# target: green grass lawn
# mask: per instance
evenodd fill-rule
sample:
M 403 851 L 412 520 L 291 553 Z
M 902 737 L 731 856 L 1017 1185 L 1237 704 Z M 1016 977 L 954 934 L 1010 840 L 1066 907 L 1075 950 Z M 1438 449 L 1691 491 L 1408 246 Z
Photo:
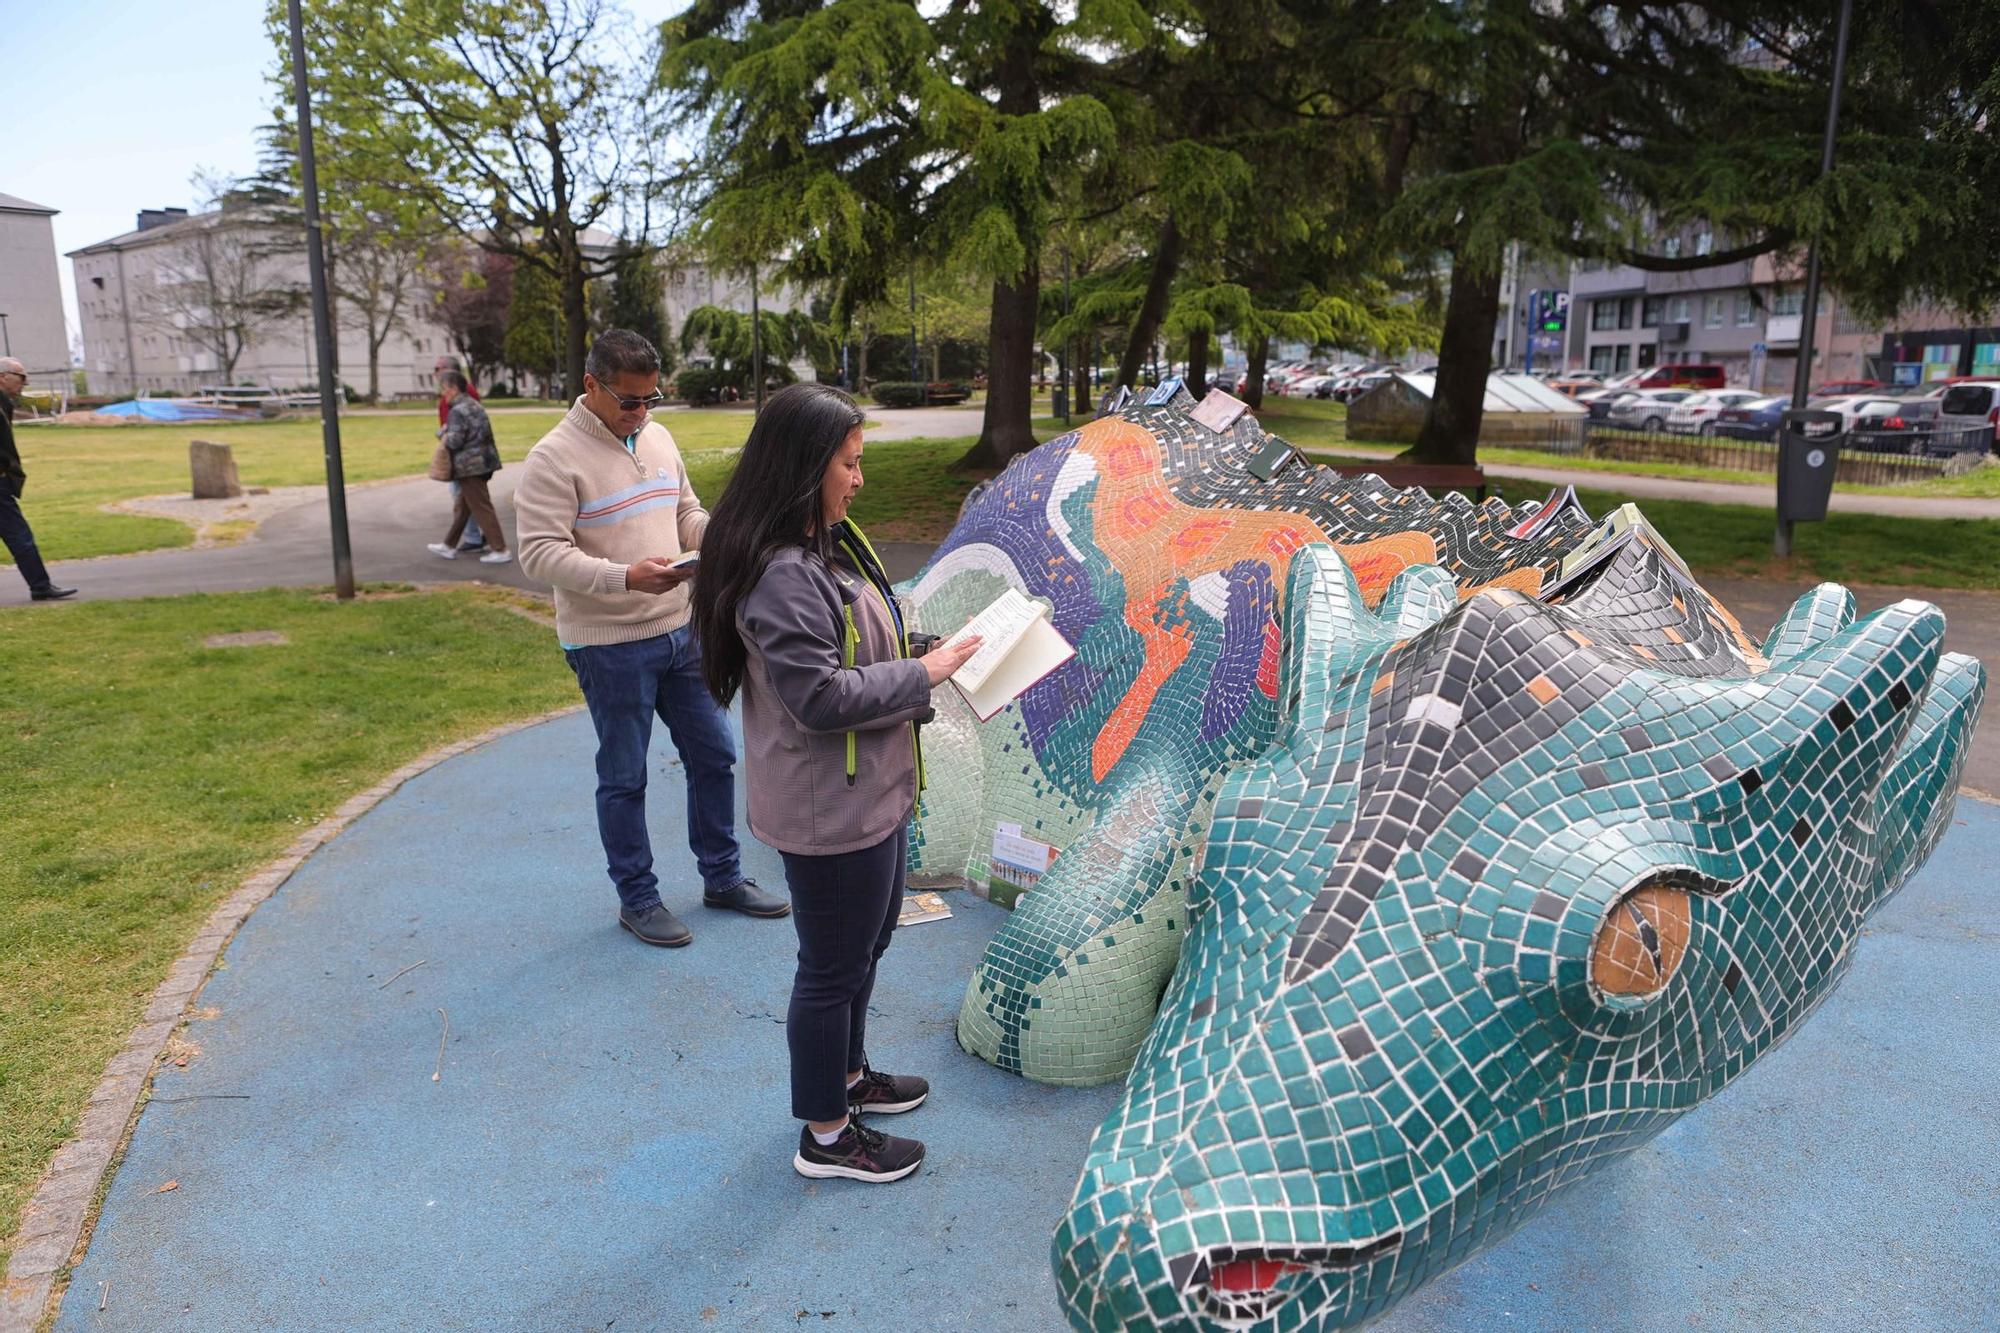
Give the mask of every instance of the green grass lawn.
M 15 431 L 29 479 L 23 504 L 45 558 L 57 560 L 190 545 L 194 534 L 187 525 L 172 519 L 103 513 L 103 504 L 140 496 L 185 493 L 189 483 L 187 445 L 196 437 L 231 444 L 245 486 L 324 485 L 325 473 L 321 430 L 317 419 L 263 423 L 99 427 L 27 426 Z M 425 415 L 361 414 L 342 417 L 342 464 L 349 483 L 422 475 L 435 444 L 435 420 Z M 661 418 L 687 453 L 741 445 L 752 420 L 747 410 L 673 412 Z M 504 461 L 517 463 L 561 415 L 552 410 L 495 414 L 491 418 Z
M 150 993 L 218 900 L 326 813 L 421 752 L 504 721 L 573 703 L 578 695 L 549 629 L 501 609 L 492 593 L 463 588 L 338 604 L 301 590 L 0 610 L 0 767 L 7 794 L 0 811 L 0 1127 L 0 1246 L 16 1229 L 20 1209 L 54 1150 L 72 1131 L 88 1093 L 138 1021 Z M 206 635 L 260 629 L 284 632 L 289 646 L 205 649 Z

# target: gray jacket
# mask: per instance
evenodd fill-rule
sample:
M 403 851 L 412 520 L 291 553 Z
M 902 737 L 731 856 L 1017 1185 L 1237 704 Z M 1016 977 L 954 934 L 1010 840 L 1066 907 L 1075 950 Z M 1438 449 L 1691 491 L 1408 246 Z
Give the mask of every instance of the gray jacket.
M 860 572 L 861 559 L 843 556 L 830 567 L 802 548 L 778 553 L 738 609 L 737 624 L 749 656 L 742 691 L 745 778 L 751 831 L 758 839 L 785 853 L 834 855 L 874 846 L 911 818 L 919 788 L 919 741 L 912 721 L 930 707 L 930 687 L 923 663 L 905 657 L 894 618 L 880 589 Z
M 483 406 L 469 395 L 461 393 L 452 401 L 440 440 L 450 452 L 454 479 L 487 477 L 501 468 L 501 460 L 490 421 Z

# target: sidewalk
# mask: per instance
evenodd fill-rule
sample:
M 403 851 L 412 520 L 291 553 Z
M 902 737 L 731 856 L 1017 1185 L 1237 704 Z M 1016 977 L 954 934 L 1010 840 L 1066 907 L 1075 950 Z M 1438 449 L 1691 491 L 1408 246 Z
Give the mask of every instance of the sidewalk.
M 314 857 L 244 926 L 195 1004 L 190 1062 L 162 1068 L 55 1327 L 62 1330 L 357 1329 L 970 1329 L 1043 1333 L 1061 1327 L 1046 1256 L 1087 1142 L 1118 1089 L 1051 1089 L 999 1072 L 958 1050 L 951 1034 L 964 982 L 1000 911 L 965 893 L 948 894 L 955 917 L 900 932 L 876 989 L 871 1047 L 884 1066 L 929 1074 L 934 1101 L 893 1126 L 928 1140 L 932 1157 L 911 1181 L 888 1187 L 801 1180 L 792 1170 L 782 1025 L 794 940 L 790 926 L 691 909 L 696 942 L 682 951 L 646 950 L 616 930 L 591 812 L 589 722 L 575 714 L 505 738 L 415 779 Z M 2000 1273 L 2000 1162 L 1982 1148 L 2000 1137 L 1989 1072 L 2000 1057 L 2000 975 L 1985 893 L 2000 855 L 2000 809 L 1963 800 L 1958 822 L 1927 869 L 1863 936 L 1854 971 L 1802 1031 L 1716 1100 L 1556 1202 L 1511 1239 L 1418 1292 L 1378 1326 L 1396 1333 L 1469 1328 L 1957 1328 L 1987 1323 Z M 688 906 L 680 782 L 662 741 L 650 800 L 672 906 Z M 749 843 L 745 868 L 769 887 L 783 883 L 775 854 Z

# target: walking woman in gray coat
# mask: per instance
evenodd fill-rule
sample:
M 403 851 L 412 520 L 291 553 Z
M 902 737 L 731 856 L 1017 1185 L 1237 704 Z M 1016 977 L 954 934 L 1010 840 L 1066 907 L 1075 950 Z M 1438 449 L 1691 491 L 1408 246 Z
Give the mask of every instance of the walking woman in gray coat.
M 783 855 L 800 952 L 787 1020 L 793 1115 L 804 1121 L 793 1165 L 807 1177 L 891 1181 L 910 1175 L 922 1163 L 923 1144 L 870 1129 L 859 1116 L 913 1111 L 929 1094 L 925 1079 L 874 1070 L 864 1047 L 866 1014 L 878 964 L 890 941 L 902 902 L 909 822 L 922 784 L 921 741 L 916 723 L 930 714 L 930 694 L 979 646 L 976 638 L 914 658 L 887 576 L 868 541 L 846 514 L 862 483 L 862 414 L 847 395 L 829 386 L 799 383 L 778 391 L 759 414 L 729 485 L 713 507 L 691 600 L 709 691 L 725 706 L 740 690 L 750 830 Z

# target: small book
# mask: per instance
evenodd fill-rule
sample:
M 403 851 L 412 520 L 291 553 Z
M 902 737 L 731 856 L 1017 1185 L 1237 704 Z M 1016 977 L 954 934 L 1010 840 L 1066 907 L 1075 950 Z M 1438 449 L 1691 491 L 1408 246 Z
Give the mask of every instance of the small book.
M 1221 390 L 1211 390 L 1187 415 L 1214 433 L 1220 434 L 1226 432 L 1248 409 L 1248 404 Z
M 947 644 L 976 633 L 983 640 L 981 647 L 949 678 L 981 722 L 987 721 L 1017 697 L 1075 655 L 1074 647 L 1048 622 L 1047 608 L 1011 587 L 947 640 Z
M 1573 486 L 1566 486 L 1552 491 L 1549 497 L 1534 512 L 1507 530 L 1507 535 L 1516 539 L 1527 540 L 1542 533 L 1565 512 L 1574 512 L 1587 519 L 1587 511 L 1578 498 Z
M 950 918 L 952 913 L 945 901 L 937 892 L 906 892 L 898 917 L 898 926 L 904 926 Z

